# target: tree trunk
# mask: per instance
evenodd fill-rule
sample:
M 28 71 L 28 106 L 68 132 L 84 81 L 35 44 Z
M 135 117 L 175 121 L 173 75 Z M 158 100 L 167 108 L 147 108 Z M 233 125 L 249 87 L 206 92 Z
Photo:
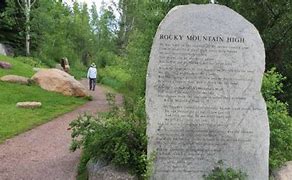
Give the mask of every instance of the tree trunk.
M 30 9 L 27 7 L 29 7 L 27 3 L 25 9 L 26 13 L 25 11 L 26 17 L 26 33 L 25 31 L 26 35 L 26 55 L 29 56 L 30 54 L 30 23 L 29 25 L 30 21 Z
M 18 0 L 18 2 L 20 6 L 23 10 L 26 18 L 25 29 L 26 39 L 25 37 L 26 41 L 25 39 L 26 55 L 29 56 L 30 54 L 30 13 L 32 5 L 37 1 L 35 0 Z

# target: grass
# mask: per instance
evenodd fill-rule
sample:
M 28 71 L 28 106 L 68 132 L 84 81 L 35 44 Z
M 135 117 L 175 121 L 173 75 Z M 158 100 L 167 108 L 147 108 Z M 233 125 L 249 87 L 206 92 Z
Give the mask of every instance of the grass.
M 68 72 L 76 78 L 74 79 L 79 79 L 86 78 L 87 74 L 87 69 L 84 67 L 77 68 L 73 67 L 71 67 L 70 71 Z
M 29 64 L 26 63 L 28 62 L 23 59 L 30 59 L 28 58 L 13 58 L 0 55 L 0 61 L 10 62 L 8 63 L 12 64 L 12 68 L 10 69 L 4 69 L 6 70 L 0 69 L 0 77 L 6 75 L 10 74 L 14 75 L 18 75 L 27 77 L 31 77 L 34 73 L 34 72 L 32 68 L 34 68 Z
M 0 143 L 9 138 L 33 128 L 50 120 L 60 115 L 70 111 L 83 104 L 88 101 L 84 98 L 80 98 L 65 96 L 59 93 L 49 92 L 42 89 L 36 85 L 31 86 L 7 83 L 5 82 L 0 82 Z M 16 59 L 3 56 L 0 56 L 0 61 L 6 61 L 12 64 L 12 69 L 8 70 L 0 69 L 0 77 L 4 75 L 11 74 L 24 76 L 31 77 L 34 73 L 30 64 L 23 63 L 20 59 Z M 38 101 L 42 103 L 42 107 L 38 109 L 24 109 L 16 108 L 16 103 L 22 101 Z
M 96 84 L 99 86 L 100 86 L 103 91 L 107 93 L 117 94 L 119 92 L 114 89 L 112 87 L 101 84 Z

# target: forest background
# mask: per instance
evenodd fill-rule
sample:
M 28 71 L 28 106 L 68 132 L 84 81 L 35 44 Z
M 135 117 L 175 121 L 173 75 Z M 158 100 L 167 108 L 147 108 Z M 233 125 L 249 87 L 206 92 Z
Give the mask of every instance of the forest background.
M 145 132 L 146 124 L 144 100 L 145 92 L 145 81 L 147 66 L 153 38 L 159 23 L 170 9 L 177 5 L 193 3 L 210 3 L 207 0 L 121 0 L 114 2 L 109 6 L 103 2 L 99 10 L 95 6 L 89 7 L 85 4 L 74 3 L 72 7 L 67 6 L 60 0 L 37 0 L 31 8 L 29 21 L 28 22 L 23 10 L 16 0 L 0 0 L 0 42 L 10 46 L 14 49 L 16 56 L 27 56 L 35 66 L 42 64 L 52 67 L 63 57 L 67 57 L 71 66 L 71 73 L 78 78 L 84 77 L 88 66 L 93 62 L 97 64 L 99 72 L 99 82 L 110 86 L 124 94 L 126 103 L 125 108 L 126 113 L 132 116 L 123 116 L 134 125 L 124 129 L 132 132 L 138 141 L 124 143 L 117 151 L 106 155 L 118 165 L 126 164 L 137 174 L 142 174 L 146 172 L 145 159 L 147 140 L 145 140 Z M 266 73 L 263 83 L 263 94 L 267 102 L 271 131 L 270 169 L 278 167 L 286 161 L 292 160 L 292 120 L 289 115 L 292 111 L 292 105 L 289 110 L 288 104 L 292 104 L 292 5 L 290 0 L 217 0 L 218 4 L 225 5 L 236 11 L 255 25 L 264 41 L 266 54 Z M 26 52 L 26 39 L 27 27 L 29 27 L 30 39 L 30 53 Z M 95 141 L 95 145 L 80 145 L 88 149 L 92 146 L 97 145 Z M 133 143 L 137 143 L 134 150 L 138 152 L 132 152 Z M 115 114 L 110 118 L 115 119 Z

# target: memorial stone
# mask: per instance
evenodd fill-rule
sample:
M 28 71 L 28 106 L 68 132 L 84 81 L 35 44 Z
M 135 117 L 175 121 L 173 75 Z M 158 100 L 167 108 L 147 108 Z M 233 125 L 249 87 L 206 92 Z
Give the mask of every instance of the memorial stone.
M 148 156 L 155 155 L 152 179 L 157 180 L 200 180 L 204 174 L 210 173 L 217 161 L 222 160 L 226 166 L 245 172 L 250 180 L 268 180 L 269 127 L 266 106 L 260 91 L 265 65 L 265 58 L 264 45 L 258 32 L 253 25 L 236 12 L 224 6 L 211 4 L 205 5 L 192 5 L 177 6 L 171 10 L 160 24 L 154 38 L 148 67 L 146 89 L 147 134 L 149 138 L 148 145 Z

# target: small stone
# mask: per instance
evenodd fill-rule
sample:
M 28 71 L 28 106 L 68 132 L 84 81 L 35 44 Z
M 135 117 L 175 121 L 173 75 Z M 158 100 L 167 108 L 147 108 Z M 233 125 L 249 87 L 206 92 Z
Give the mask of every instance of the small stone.
M 41 102 L 18 102 L 16 105 L 16 107 L 21 108 L 29 108 L 33 109 L 36 108 L 40 108 L 42 106 Z
M 24 76 L 12 75 L 7 75 L 0 78 L 1 82 L 2 81 L 13 83 L 17 83 L 27 85 L 29 84 L 29 78 L 23 77 Z
M 0 68 L 5 69 L 11 69 L 12 65 L 10 63 L 2 61 L 0 61 Z

